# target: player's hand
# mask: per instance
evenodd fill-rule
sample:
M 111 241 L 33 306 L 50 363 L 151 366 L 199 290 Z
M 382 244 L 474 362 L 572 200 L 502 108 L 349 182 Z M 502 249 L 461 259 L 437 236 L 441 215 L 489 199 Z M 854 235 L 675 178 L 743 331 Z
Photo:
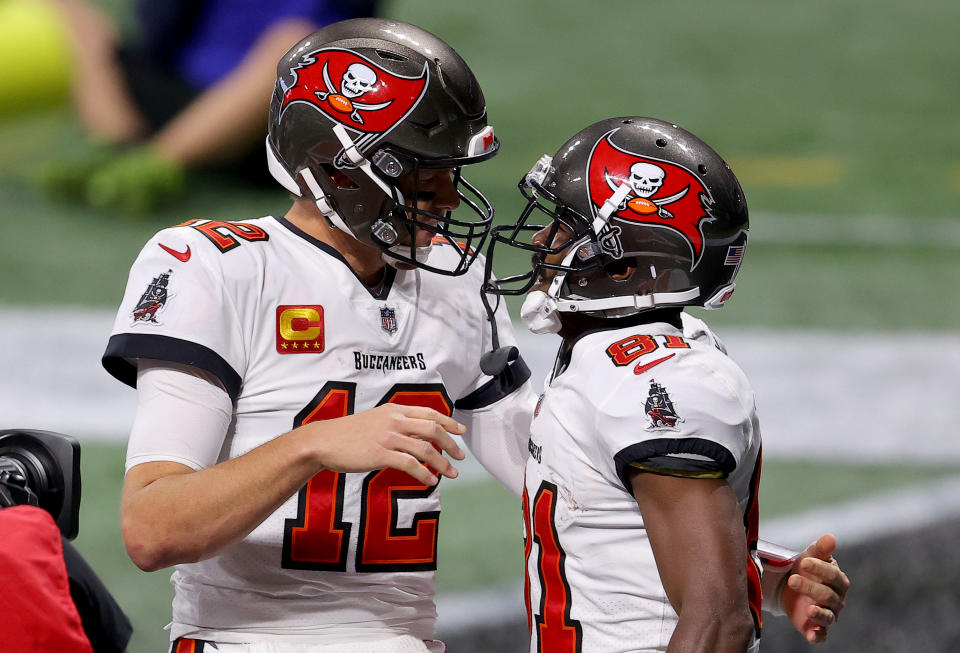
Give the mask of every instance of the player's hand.
M 791 570 L 781 597 L 781 605 L 796 629 L 812 644 L 826 641 L 828 629 L 836 620 L 845 603 L 845 597 L 851 583 L 832 556 L 837 544 L 834 535 L 824 534 L 799 555 Z
M 465 455 L 450 434 L 464 435 L 466 427 L 450 417 L 430 408 L 395 404 L 385 404 L 372 409 L 341 418 L 310 423 L 307 427 L 316 430 L 321 462 L 325 468 L 341 472 L 362 472 L 389 467 L 403 471 L 425 484 L 434 486 L 438 481 L 434 471 L 450 478 L 456 478 L 459 472 L 441 452 L 445 452 L 457 460 L 463 460 Z

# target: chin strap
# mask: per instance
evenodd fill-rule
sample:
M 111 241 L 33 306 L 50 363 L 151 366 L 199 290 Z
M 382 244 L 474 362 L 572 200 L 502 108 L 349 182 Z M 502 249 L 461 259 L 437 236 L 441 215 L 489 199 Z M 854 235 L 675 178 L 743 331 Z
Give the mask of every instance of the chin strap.
M 625 308 L 646 309 L 661 305 L 686 303 L 700 296 L 699 287 L 677 292 L 662 292 L 643 295 L 628 295 L 597 299 L 577 299 L 573 297 L 559 298 L 560 291 L 567 275 L 567 271 L 559 271 L 552 280 L 546 294 L 556 305 L 549 308 L 558 312 L 589 312 Z M 577 250 L 589 243 L 586 238 L 571 245 L 560 265 L 568 268 Z M 613 202 L 623 189 L 623 184 L 604 205 L 604 209 Z
M 400 270 L 405 270 L 417 267 L 408 261 L 396 258 L 394 254 L 400 254 L 401 250 L 405 250 L 403 253 L 410 250 L 409 245 L 397 245 L 382 251 L 382 257 L 385 263 Z M 418 264 L 425 263 L 428 259 L 432 248 L 432 244 L 425 247 L 413 247 L 413 257 Z
M 343 148 L 343 155 L 350 163 L 358 168 L 367 176 L 389 197 L 394 199 L 401 205 L 406 202 L 399 190 L 388 185 L 373 171 L 371 162 L 361 153 L 343 125 L 337 124 L 332 130 Z
M 373 172 L 371 163 L 359 150 L 344 126 L 338 124 L 331 129 L 343 148 L 343 157 L 351 164 L 359 169 L 376 184 L 384 194 L 400 204 L 405 201 L 401 192 L 387 184 Z M 310 169 L 306 167 L 298 171 L 313 196 L 317 209 L 335 228 L 357 237 L 323 191 Z M 295 179 L 279 160 L 267 137 L 266 144 L 268 168 L 274 178 L 285 188 L 298 197 L 302 196 L 301 190 Z
M 334 227 L 355 236 L 346 224 L 342 217 L 333 207 L 309 168 L 303 168 L 299 173 L 313 196 L 317 209 Z M 295 179 L 283 165 L 274 151 L 268 137 L 266 145 L 268 168 L 273 177 L 286 189 L 298 197 L 302 197 L 301 189 Z
M 599 311 L 622 308 L 648 309 L 660 305 L 686 303 L 697 298 L 700 294 L 699 286 L 685 291 L 664 293 L 652 293 L 644 295 L 634 295 L 613 297 L 601 299 L 583 300 L 568 298 L 556 300 L 556 311 L 564 312 Z
M 597 217 L 592 224 L 592 228 L 595 234 L 599 236 L 608 223 L 611 216 L 619 207 L 621 203 L 632 190 L 627 182 L 623 182 L 603 204 L 599 211 Z
M 404 205 L 405 199 L 399 189 L 384 182 L 373 170 L 371 162 L 361 153 L 343 125 L 337 124 L 332 130 L 343 148 L 342 156 L 351 164 L 363 172 L 389 198 L 393 200 L 395 204 Z M 384 256 L 385 262 L 401 270 L 406 262 L 394 260 L 390 253 L 400 253 L 401 248 L 409 250 L 409 246 L 399 245 L 391 245 L 390 241 L 384 238 L 378 233 L 378 228 L 393 233 L 395 240 L 396 232 L 393 226 L 388 221 L 381 218 L 376 221 L 372 228 L 372 233 L 375 238 L 375 242 L 379 242 L 381 247 L 385 247 Z M 430 250 L 430 246 L 423 248 L 414 248 L 413 258 L 419 263 L 425 262 Z
M 334 227 L 354 236 L 356 236 L 343 219 L 341 215 L 333 208 L 328 199 L 309 168 L 304 168 L 299 172 L 301 176 L 313 195 L 317 209 Z

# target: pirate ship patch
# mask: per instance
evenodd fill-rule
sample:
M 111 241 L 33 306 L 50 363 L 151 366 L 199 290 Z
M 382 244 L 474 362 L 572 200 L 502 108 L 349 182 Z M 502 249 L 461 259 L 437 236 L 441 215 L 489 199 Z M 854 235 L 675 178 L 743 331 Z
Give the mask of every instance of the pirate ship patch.
M 168 270 L 153 278 L 140 298 L 131 314 L 134 326 L 139 323 L 160 324 L 157 318 L 158 314 L 163 311 L 171 295 L 168 290 L 169 280 L 173 270 Z
M 675 431 L 679 430 L 677 424 L 683 421 L 676 411 L 673 403 L 667 391 L 662 385 L 651 379 L 649 394 L 645 403 L 644 409 L 650 421 L 645 430 L 668 430 Z

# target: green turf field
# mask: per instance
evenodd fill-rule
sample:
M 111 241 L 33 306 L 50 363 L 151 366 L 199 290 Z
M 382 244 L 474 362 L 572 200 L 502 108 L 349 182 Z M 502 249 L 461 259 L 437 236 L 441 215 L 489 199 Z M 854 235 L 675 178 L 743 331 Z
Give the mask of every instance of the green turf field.
M 764 233 L 766 215 L 805 223 L 817 216 L 815 239 L 800 241 L 775 228 L 751 244 L 732 304 L 707 318 L 719 326 L 889 330 L 960 330 L 958 238 L 936 236 L 916 217 L 941 217 L 948 225 L 960 220 L 959 45 L 960 3 L 938 0 L 910 2 L 847 0 L 776 3 L 753 0 L 671 3 L 625 0 L 603 2 L 488 0 L 483 3 L 394 0 L 383 4 L 383 14 L 417 23 L 450 41 L 471 64 L 485 90 L 490 119 L 503 143 L 501 155 L 470 174 L 495 203 L 500 221 L 512 218 L 521 207 L 515 184 L 542 152 L 553 152 L 569 135 L 593 121 L 614 115 L 650 115 L 674 121 L 703 137 L 728 159 L 744 184 L 757 236 Z M 284 190 L 249 188 L 212 175 L 194 175 L 182 202 L 138 218 L 49 201 L 26 182 L 32 169 L 60 153 L 83 149 L 83 137 L 65 109 L 52 108 L 0 124 L 0 303 L 112 308 L 119 300 L 130 264 L 143 242 L 158 229 L 194 216 L 233 220 L 284 211 L 289 203 Z M 119 491 L 123 462 L 122 448 L 84 444 L 84 505 L 78 545 L 133 619 L 136 627 L 131 653 L 162 651 L 171 593 L 166 572 L 142 574 L 128 561 L 119 538 Z M 440 584 L 443 591 L 461 591 L 520 578 L 520 513 L 511 497 L 492 482 L 464 487 L 445 482 Z M 872 492 L 881 478 L 887 488 L 947 473 L 950 468 L 825 467 L 772 460 L 765 465 L 761 507 L 765 517 Z M 881 216 L 912 237 L 877 245 L 871 237 L 871 216 Z M 831 244 L 833 219 L 840 228 L 854 218 L 865 226 L 865 237 Z M 119 16 L 126 16 L 126 0 L 101 0 Z M 821 494 L 798 495 L 795 488 L 813 479 Z M 498 525 L 477 530 L 475 523 Z
M 130 653 L 161 652 L 168 637 L 161 627 L 169 622 L 172 593 L 168 571 L 141 573 L 128 559 L 121 543 L 119 524 L 119 500 L 123 469 L 124 451 L 122 446 L 85 444 L 82 451 L 83 496 L 80 533 L 75 543 L 114 594 L 136 627 Z M 523 573 L 522 530 L 519 500 L 494 481 L 461 483 L 444 480 L 442 487 L 444 508 L 440 532 L 438 584 L 440 592 L 465 592 L 495 585 L 513 585 L 519 583 Z M 801 462 L 765 461 L 760 493 L 761 520 L 865 495 L 879 488 L 888 489 L 905 486 L 956 473 L 956 466 L 876 466 L 826 465 Z
M 570 134 L 591 121 L 612 115 L 643 114 L 671 119 L 703 136 L 730 160 L 742 179 L 758 231 L 766 214 L 850 216 L 888 216 L 909 223 L 918 216 L 960 216 L 960 124 L 955 120 L 960 93 L 955 74 L 960 62 L 953 26 L 960 22 L 960 4 L 940 0 L 913 3 L 844 1 L 791 4 L 741 0 L 671 4 L 623 0 L 596 5 L 568 0 L 537 2 L 434 3 L 423 0 L 398 0 L 384 4 L 384 13 L 421 24 L 450 40 L 471 63 L 486 92 L 490 117 L 504 143 L 500 156 L 476 169 L 474 179 L 493 199 L 501 220 L 517 214 L 520 204 L 514 184 L 542 152 L 555 150 Z M 55 153 L 83 147 L 79 132 L 62 109 L 0 125 L 0 196 L 5 232 L 0 242 L 0 302 L 113 306 L 118 300 L 129 264 L 141 244 L 157 229 L 193 216 L 233 219 L 285 211 L 288 203 L 283 189 L 256 190 L 195 174 L 183 202 L 138 219 L 50 202 L 23 182 L 29 171 Z M 904 246 L 871 247 L 763 242 L 751 246 L 736 303 L 714 320 L 719 324 L 798 325 L 856 328 L 960 328 L 960 303 L 944 301 L 960 279 L 953 264 L 960 242 L 932 238 Z M 123 0 L 108 0 L 105 5 L 122 9 Z M 829 226 L 820 239 L 829 243 Z

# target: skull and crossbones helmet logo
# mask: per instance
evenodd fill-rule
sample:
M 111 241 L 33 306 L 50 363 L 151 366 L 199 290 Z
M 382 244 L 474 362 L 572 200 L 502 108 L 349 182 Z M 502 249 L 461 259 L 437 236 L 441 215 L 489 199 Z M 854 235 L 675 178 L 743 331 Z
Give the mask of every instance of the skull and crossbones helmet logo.
M 653 164 L 642 162 L 637 162 L 631 166 L 628 181 L 635 195 L 642 198 L 648 198 L 657 192 L 664 182 L 666 173 L 661 167 Z
M 375 71 L 368 66 L 362 63 L 357 62 L 351 64 L 345 72 L 340 87 L 342 95 L 351 99 L 359 97 L 370 91 L 376 86 L 378 79 Z
M 339 88 L 340 93 L 335 92 L 335 87 L 331 79 L 329 68 L 329 62 L 325 62 L 322 71 L 322 76 L 326 90 L 314 92 L 317 98 L 328 103 L 335 111 L 348 114 L 352 121 L 360 125 L 364 124 L 364 118 L 362 112 L 377 111 L 390 105 L 392 100 L 376 103 L 362 103 L 354 101 L 375 89 L 379 80 L 375 71 L 368 65 L 358 62 L 351 63 L 343 74 Z
M 646 215 L 656 214 L 660 218 L 666 220 L 673 219 L 674 214 L 665 207 L 681 199 L 688 193 L 689 186 L 667 197 L 658 198 L 654 197 L 665 183 L 667 174 L 663 167 L 652 163 L 639 161 L 631 165 L 626 180 L 631 192 L 623 198 L 618 208 L 619 211 L 630 210 L 637 214 Z M 616 191 L 619 186 L 618 182 L 610 173 L 605 173 L 604 180 L 611 190 Z
M 391 73 L 367 58 L 353 51 L 334 48 L 323 48 L 299 55 L 295 65 L 279 77 L 278 86 L 283 95 L 283 106 L 296 102 L 307 102 L 314 105 L 333 119 L 357 131 L 367 133 L 385 133 L 418 103 L 426 88 L 428 79 L 426 64 L 419 75 L 403 76 Z

